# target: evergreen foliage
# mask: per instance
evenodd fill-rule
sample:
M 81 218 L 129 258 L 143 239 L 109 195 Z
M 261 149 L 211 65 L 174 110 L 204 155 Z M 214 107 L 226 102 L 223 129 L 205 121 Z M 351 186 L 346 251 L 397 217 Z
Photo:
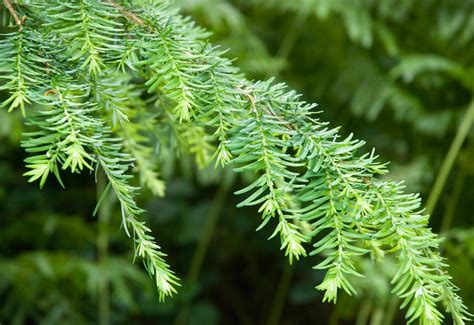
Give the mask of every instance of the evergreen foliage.
M 24 134 L 23 148 L 31 155 L 26 159 L 27 177 L 43 186 L 50 174 L 54 174 L 62 186 L 61 171 L 104 173 L 109 183 L 101 198 L 112 189 L 121 207 L 123 229 L 134 242 L 136 257 L 142 259 L 147 270 L 155 279 L 160 300 L 175 293 L 179 283 L 147 226 L 139 218 L 143 211 L 134 201 L 139 189 L 132 185 L 133 171 L 138 172 L 141 183 L 157 195 L 164 195 L 165 189 L 156 166 L 171 155 L 190 154 L 201 168 L 210 164 L 234 167 L 235 172 L 253 174 L 255 180 L 235 194 L 244 196 L 239 206 L 259 206 L 263 226 L 275 223 L 273 236 L 280 235 L 281 248 L 292 262 L 306 256 L 308 243 L 314 242 L 310 255 L 323 254 L 326 258 L 313 268 L 326 270 L 326 275 L 317 288 L 324 291 L 324 300 L 336 302 L 340 288 L 350 294 L 357 293 L 351 278 L 364 276 L 354 263 L 358 256 L 369 255 L 377 262 L 382 261 L 386 254 L 394 254 L 398 260 L 398 271 L 392 280 L 394 293 L 402 299 L 408 322 L 418 321 L 422 324 L 442 324 L 443 318 L 441 304 L 457 324 L 464 324 L 470 316 L 446 270 L 447 265 L 439 253 L 440 238 L 431 232 L 418 195 L 404 193 L 403 184 L 377 177 L 387 173 L 386 164 L 378 162 L 375 152 L 360 154 L 365 142 L 350 137 L 341 139 L 337 131 L 315 117 L 314 106 L 302 100 L 300 95 L 273 81 L 253 82 L 244 78 L 219 48 L 208 44 L 209 34 L 164 1 L 115 1 L 77 0 L 71 1 L 37 0 L 13 2 L 4 0 L 9 15 L 4 21 L 11 31 L 0 39 L 0 88 L 10 95 L 1 105 L 10 111 L 20 109 L 32 131 Z M 440 68 L 459 76 L 454 65 L 447 62 Z M 353 32 L 352 37 L 368 46 L 372 41 Z M 329 6 L 333 2 L 324 1 L 329 7 L 315 9 L 318 14 L 339 8 Z M 410 79 L 402 64 L 394 74 Z M 151 136 L 158 138 L 158 150 L 152 147 Z M 462 74 L 461 79 L 470 86 L 471 80 Z M 415 58 L 405 60 L 405 65 L 412 64 Z M 432 58 L 431 62 L 440 67 L 439 60 Z M 353 16 L 346 18 L 349 27 Z

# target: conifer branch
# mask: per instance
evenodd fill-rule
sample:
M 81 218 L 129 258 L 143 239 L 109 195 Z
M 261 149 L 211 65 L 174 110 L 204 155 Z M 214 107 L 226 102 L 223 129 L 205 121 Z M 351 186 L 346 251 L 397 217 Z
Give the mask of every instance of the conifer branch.
M 133 238 L 135 249 L 135 257 L 142 258 L 146 269 L 151 276 L 154 277 L 159 294 L 159 300 L 163 301 L 166 297 L 171 296 L 176 292 L 176 286 L 179 286 L 179 280 L 169 268 L 169 266 L 164 260 L 165 254 L 161 252 L 161 248 L 155 242 L 150 229 L 146 226 L 144 222 L 140 222 L 137 218 L 144 211 L 137 206 L 133 198 L 137 190 L 126 183 L 120 176 L 124 174 L 129 166 L 120 163 L 123 159 L 123 155 L 111 152 L 118 150 L 120 143 L 107 145 L 97 150 L 98 160 L 106 175 L 120 203 L 122 214 L 122 225 L 128 237 Z
M 127 10 L 122 6 L 119 4 L 118 4 L 112 0 L 105 0 L 105 2 L 110 4 L 111 5 L 121 13 L 125 16 L 132 22 L 138 25 L 143 26 L 145 25 L 145 23 L 142 19 L 132 12 Z
M 6 7 L 14 19 L 14 20 L 18 27 L 19 32 L 22 32 L 23 28 L 23 23 L 26 18 L 26 16 L 21 17 L 21 20 L 13 6 L 12 2 L 9 0 L 3 0 L 3 2 Z
M 124 229 L 135 245 L 135 256 L 143 260 L 148 271 L 155 280 L 161 300 L 177 291 L 178 280 L 164 259 L 165 255 L 151 236 L 151 231 L 139 218 L 144 212 L 134 201 L 139 189 L 131 186 L 129 171 L 135 163 L 143 184 L 162 196 L 162 188 L 153 159 L 153 150 L 144 133 L 148 131 L 139 118 L 140 110 L 149 113 L 159 145 L 173 155 L 183 152 L 193 155 L 198 166 L 207 166 L 212 159 L 218 164 L 232 166 L 235 172 L 254 174 L 254 181 L 236 193 L 247 195 L 238 206 L 258 206 L 262 219 L 260 228 L 269 223 L 276 223 L 272 236 L 280 235 L 281 248 L 292 262 L 306 255 L 305 243 L 314 240 L 314 248 L 310 255 L 322 254 L 326 257 L 314 267 L 326 271 L 326 276 L 317 288 L 325 291 L 324 300 L 336 301 L 339 289 L 355 294 L 350 276 L 364 276 L 355 268 L 355 257 L 371 253 L 376 247 L 378 259 L 389 253 L 397 254 L 399 271 L 393 280 L 395 293 L 404 300 L 408 321 L 420 320 L 421 324 L 440 324 L 443 318 L 437 303 L 442 302 L 458 325 L 469 319 L 469 314 L 445 270 L 446 266 L 438 251 L 439 238 L 428 229 L 428 218 L 421 210 L 418 195 L 404 194 L 402 184 L 378 180 L 378 176 L 387 173 L 386 164 L 380 163 L 374 153 L 358 154 L 365 143 L 350 136 L 341 140 L 337 130 L 312 117 L 315 105 L 302 101 L 299 95 L 274 81 L 252 82 L 244 78 L 219 49 L 207 44 L 208 33 L 163 3 L 130 1 L 118 4 L 113 1 L 77 0 L 66 2 L 49 0 L 38 2 L 28 10 L 30 18 L 21 31 L 8 34 L 0 42 L 0 57 L 5 64 L 0 69 L 0 89 L 9 91 L 10 97 L 1 104 L 11 109 L 33 103 L 44 109 L 29 122 L 35 130 L 27 134 L 23 146 L 31 155 L 26 161 L 30 181 L 39 180 L 41 187 L 52 172 L 61 183 L 60 171 L 68 169 L 73 173 L 102 168 L 120 204 Z M 302 222 L 311 222 L 313 231 L 308 237 L 301 227 Z

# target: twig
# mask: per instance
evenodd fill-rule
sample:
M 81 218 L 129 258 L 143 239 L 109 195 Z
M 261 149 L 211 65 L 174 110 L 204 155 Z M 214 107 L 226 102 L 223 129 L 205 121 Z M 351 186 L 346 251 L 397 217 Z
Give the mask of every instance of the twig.
M 294 266 L 287 264 L 285 264 L 282 274 L 279 281 L 278 286 L 274 294 L 274 298 L 268 314 L 267 325 L 276 325 L 281 323 L 281 318 L 287 297 L 288 297 L 288 291 L 290 286 L 294 271 Z
M 191 264 L 186 281 L 189 285 L 196 285 L 198 281 L 201 270 L 213 235 L 214 235 L 218 220 L 226 201 L 226 198 L 233 184 L 233 174 L 224 173 L 224 177 L 223 182 L 217 192 L 212 204 L 208 215 L 203 233 L 200 238 L 191 262 Z M 187 324 L 191 302 L 189 299 L 184 301 L 184 305 L 178 313 L 174 325 L 180 325 Z
M 257 108 L 256 107 L 256 102 L 255 97 L 251 95 L 249 91 L 243 89 L 239 86 L 237 86 L 237 89 L 242 92 L 242 94 L 248 98 L 250 103 L 251 103 L 251 107 L 253 112 L 256 112 Z
M 450 228 L 452 224 L 461 193 L 465 183 L 466 173 L 462 167 L 458 174 L 454 185 L 454 189 L 449 198 L 441 224 L 439 232 L 443 235 L 447 236 L 446 235 Z M 442 249 L 446 241 L 444 241 L 440 245 Z
M 140 25 L 140 26 L 144 26 L 145 25 L 145 21 L 132 12 L 129 11 L 119 4 L 116 3 L 112 0 L 104 0 L 111 5 L 119 11 L 130 20 L 134 23 Z
M 113 200 L 110 192 L 108 192 L 107 178 L 105 172 L 101 171 L 97 178 L 97 194 L 98 202 L 101 202 L 99 209 L 97 239 L 97 264 L 99 268 L 98 289 L 99 294 L 98 301 L 98 305 L 99 324 L 104 325 L 108 325 L 110 322 L 110 281 L 106 271 L 107 264 L 109 260 L 109 224 L 113 204 Z M 104 199 L 101 197 L 105 195 Z
M 4 5 L 6 6 L 10 13 L 13 17 L 15 21 L 15 22 L 18 26 L 20 33 L 23 29 L 23 27 L 22 25 L 25 19 L 26 19 L 26 15 L 21 18 L 20 19 L 12 4 L 10 0 L 3 0 Z
M 451 145 L 439 171 L 427 201 L 427 213 L 432 214 L 446 183 L 448 177 L 456 159 L 467 136 L 474 122 L 474 98 L 470 104 L 464 117 L 459 127 L 456 135 Z

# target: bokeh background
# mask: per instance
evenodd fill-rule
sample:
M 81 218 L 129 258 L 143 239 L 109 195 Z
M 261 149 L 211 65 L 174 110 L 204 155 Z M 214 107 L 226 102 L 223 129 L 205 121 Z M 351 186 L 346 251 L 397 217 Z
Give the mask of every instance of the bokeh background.
M 41 191 L 23 176 L 25 154 L 20 146 L 23 125 L 20 115 L 0 110 L 0 323 L 5 324 L 286 324 L 404 324 L 403 313 L 398 310 L 399 301 L 390 294 L 390 280 L 396 264 L 389 258 L 376 268 L 369 260 L 361 259 L 358 264 L 368 277 L 357 282 L 358 296 L 340 295 L 337 305 L 321 303 L 322 294 L 313 288 L 324 276 L 310 266 L 317 264 L 319 257 L 307 258 L 289 267 L 276 239 L 266 240 L 271 233 L 270 227 L 254 232 L 260 221 L 255 209 L 235 209 L 234 191 L 245 181 L 226 170 L 198 170 L 186 156 L 166 163 L 163 173 L 167 181 L 167 196 L 161 200 L 144 191 L 139 200 L 148 211 L 146 220 L 169 256 L 168 260 L 183 281 L 179 294 L 165 303 L 159 304 L 153 281 L 147 276 L 139 262 L 132 264 L 133 247 L 120 228 L 120 218 L 113 198 L 109 198 L 100 218 L 92 217 L 97 196 L 104 184 L 95 185 L 93 175 L 65 175 L 66 190 L 61 189 L 52 179 Z M 431 227 L 447 239 L 442 245 L 455 284 L 462 288 L 461 294 L 472 312 L 474 308 L 474 133 L 468 111 L 474 94 L 474 1 L 468 0 L 178 0 L 184 12 L 211 31 L 214 42 L 230 49 L 226 54 L 252 79 L 266 79 L 272 76 L 299 91 L 306 100 L 319 103 L 321 118 L 340 128 L 343 135 L 351 133 L 367 141 L 367 150 L 376 147 L 383 160 L 390 161 L 391 178 L 406 181 L 407 191 L 420 192 L 432 213 Z M 446 156 L 454 162 L 442 168 Z M 447 174 L 446 182 L 441 182 L 443 171 Z

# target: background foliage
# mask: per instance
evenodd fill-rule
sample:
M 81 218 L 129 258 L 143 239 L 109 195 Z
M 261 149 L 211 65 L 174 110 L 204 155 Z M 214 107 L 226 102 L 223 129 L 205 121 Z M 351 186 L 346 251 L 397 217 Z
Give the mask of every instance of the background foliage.
M 0 110 L 0 204 L 2 211 L 0 234 L 0 300 L 0 320 L 7 323 L 42 322 L 96 323 L 109 304 L 112 323 L 145 322 L 210 324 L 221 322 L 256 323 L 339 323 L 374 324 L 401 323 L 404 315 L 397 310 L 399 302 L 390 295 L 390 279 L 396 270 L 389 260 L 378 270 L 362 258 L 359 266 L 372 276 L 357 282 L 361 293 L 356 300 L 342 296 L 336 307 L 321 303 L 321 293 L 312 288 L 324 275 L 311 269 L 311 262 L 304 260 L 290 268 L 279 250 L 278 240 L 266 240 L 271 233 L 269 229 L 254 233 L 259 222 L 254 208 L 236 209 L 232 192 L 242 187 L 242 182 L 226 170 L 220 175 L 194 173 L 194 166 L 185 158 L 177 162 L 169 162 L 163 174 L 168 182 L 167 197 L 159 200 L 146 193 L 138 198 L 147 211 L 148 226 L 159 231 L 171 265 L 185 279 L 179 295 L 163 304 L 158 304 L 154 286 L 139 265 L 129 265 L 134 250 L 119 229 L 120 221 L 113 217 L 104 226 L 91 217 L 98 190 L 92 179 L 68 176 L 66 192 L 50 181 L 41 192 L 23 177 L 25 155 L 19 145 L 22 128 L 19 113 L 9 114 Z M 432 193 L 444 159 L 467 117 L 466 112 L 474 93 L 474 4 L 470 1 L 362 1 L 329 0 L 269 1 L 180 0 L 183 10 L 213 31 L 213 41 L 231 49 L 227 56 L 239 58 L 236 62 L 251 78 L 262 79 L 276 75 L 304 94 L 308 101 L 319 103 L 324 119 L 341 126 L 342 135 L 352 132 L 376 148 L 383 158 L 391 161 L 391 176 L 407 182 L 408 191 L 420 191 L 433 211 L 432 228 L 447 237 L 444 247 L 452 275 L 470 309 L 474 311 L 474 231 L 471 212 L 473 207 L 473 134 L 471 126 L 459 151 L 453 153 L 454 163 L 439 197 Z M 104 296 L 99 289 L 106 283 L 111 294 Z M 105 239 L 109 257 L 100 254 Z

